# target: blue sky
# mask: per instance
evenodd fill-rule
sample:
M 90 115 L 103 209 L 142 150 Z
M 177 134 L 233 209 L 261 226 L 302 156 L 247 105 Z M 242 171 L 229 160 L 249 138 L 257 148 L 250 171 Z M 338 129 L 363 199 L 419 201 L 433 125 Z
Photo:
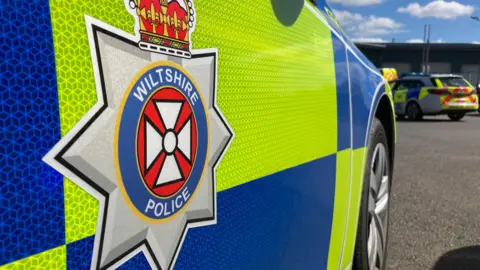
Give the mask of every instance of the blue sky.
M 395 42 L 422 42 L 423 36 L 424 24 L 431 24 L 431 42 L 469 43 L 480 43 L 480 21 L 472 20 L 470 16 L 480 16 L 480 0 L 458 0 L 452 1 L 442 0 L 332 0 L 327 0 L 346 31 L 350 34 L 351 38 L 357 41 L 372 41 L 391 42 L 394 37 Z

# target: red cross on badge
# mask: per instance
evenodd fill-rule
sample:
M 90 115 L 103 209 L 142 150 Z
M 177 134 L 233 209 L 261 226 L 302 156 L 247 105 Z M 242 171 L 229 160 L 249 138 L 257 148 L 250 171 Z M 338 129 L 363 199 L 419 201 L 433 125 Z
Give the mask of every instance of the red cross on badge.
M 174 88 L 163 88 L 154 93 L 146 103 L 138 126 L 137 135 L 137 158 L 140 171 L 144 182 L 151 192 L 160 197 L 168 197 L 180 190 L 187 180 L 191 172 L 195 158 L 197 143 L 197 130 L 195 118 L 190 104 L 183 94 Z

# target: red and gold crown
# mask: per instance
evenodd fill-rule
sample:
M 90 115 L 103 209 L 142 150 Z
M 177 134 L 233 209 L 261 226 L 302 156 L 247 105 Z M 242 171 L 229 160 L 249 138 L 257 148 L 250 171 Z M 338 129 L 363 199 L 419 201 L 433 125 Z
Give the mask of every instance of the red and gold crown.
M 191 58 L 190 47 L 190 32 L 193 28 L 195 23 L 194 16 L 194 10 L 192 0 L 130 0 L 130 7 L 136 10 L 138 18 L 140 37 L 139 45 L 140 49 L 157 52 L 182 57 Z

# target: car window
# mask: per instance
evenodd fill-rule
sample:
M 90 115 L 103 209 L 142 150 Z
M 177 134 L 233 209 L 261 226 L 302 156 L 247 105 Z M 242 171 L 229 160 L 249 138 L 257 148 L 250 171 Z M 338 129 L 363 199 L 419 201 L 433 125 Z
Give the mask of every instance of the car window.
M 444 86 L 455 87 L 468 87 L 470 86 L 466 80 L 464 78 L 460 77 L 441 77 L 443 78 L 438 78 Z
M 398 81 L 395 87 L 395 90 L 406 90 L 410 88 L 411 82 L 409 81 L 400 81 L 399 83 Z
M 410 84 L 409 88 L 420 88 L 424 86 L 425 85 L 422 81 L 418 80 L 414 80 L 410 82 Z
M 397 82 L 396 81 L 392 81 L 390 82 L 389 83 L 390 89 L 395 90 L 396 88 Z

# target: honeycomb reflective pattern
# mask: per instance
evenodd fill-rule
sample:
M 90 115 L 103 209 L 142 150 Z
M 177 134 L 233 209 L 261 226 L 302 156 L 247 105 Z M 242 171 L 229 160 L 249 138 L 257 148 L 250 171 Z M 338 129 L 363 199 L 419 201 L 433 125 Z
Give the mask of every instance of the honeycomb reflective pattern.
M 203 269 L 207 270 L 240 269 L 326 269 L 332 221 L 337 155 L 333 154 L 262 178 L 217 194 L 218 210 L 218 221 L 216 225 L 197 228 L 189 231 L 179 255 L 174 269 Z
M 0 266 L 4 264 L 63 245 L 65 241 L 64 229 L 63 190 L 62 176 L 42 161 L 42 157 L 60 138 L 54 55 L 48 2 L 32 1 L 2 1 L 0 32 L 1 45 L 0 56 L 1 61 L 0 72 L 1 83 L 0 88 L 0 244 Z M 60 264 L 62 260 L 52 264 L 51 260 L 60 256 L 57 251 L 54 256 L 40 256 L 28 261 L 28 265 L 40 264 L 54 267 L 56 263 Z M 8 267 L 28 269 L 17 263 Z
M 97 218 L 97 213 L 99 205 L 99 202 L 81 188 L 66 178 L 64 181 L 65 211 L 65 225 L 66 243 L 70 243 L 82 238 L 87 237 L 95 233 Z
M 30 257 L 11 263 L 5 266 L 1 267 L 2 270 L 28 270 L 32 269 L 39 270 L 61 270 L 66 269 L 65 256 L 65 246 L 59 246 L 61 247 L 54 248 Z
M 94 237 L 92 236 L 67 244 L 66 256 L 67 264 L 67 269 L 71 270 L 75 270 L 90 269 L 91 262 L 93 250 Z
M 2 27 L 3 59 L 10 59 L 2 62 L 2 85 L 7 91 L 1 91 L 0 109 L 1 145 L 0 159 L 2 184 L 1 208 L 9 210 L 1 212 L 0 232 L 7 245 L 1 245 L 1 264 L 28 257 L 5 267 L 31 268 L 28 264 L 46 265 L 47 269 L 89 267 L 98 211 L 98 201 L 68 179 L 64 179 L 56 172 L 41 161 L 41 157 L 84 116 L 97 100 L 84 18 L 85 13 L 132 34 L 134 19 L 128 14 L 122 1 L 52 1 L 49 6 L 45 4 L 14 2 L 3 4 L 3 8 L 12 12 L 1 12 L 8 20 Z M 218 92 L 217 97 L 220 108 L 236 133 L 236 137 L 217 171 L 217 191 L 226 190 L 259 178 L 334 153 L 337 145 L 335 73 L 330 33 L 305 7 L 293 27 L 284 27 L 276 20 L 270 1 L 260 3 L 196 0 L 198 20 L 193 39 L 194 48 L 219 48 Z M 144 255 L 140 253 L 124 265 L 121 269 L 149 269 Z M 39 18 L 33 26 L 18 28 L 28 22 L 28 18 Z M 50 19 L 51 15 L 56 58 L 53 57 Z M 195 249 L 197 242 L 192 242 L 186 247 Z M 219 230 L 222 236 L 228 235 L 229 230 Z M 206 236 L 210 236 L 214 227 L 210 227 Z M 312 141 L 331 142 L 311 144 Z M 55 259 L 57 264 L 49 264 Z
M 133 17 L 128 14 L 122 1 L 96 1 L 94 5 L 91 1 L 75 0 L 71 1 L 51 1 L 51 11 L 56 59 L 58 83 L 58 96 L 60 108 L 60 115 L 62 136 L 66 134 L 70 129 L 97 101 L 91 60 L 84 19 L 84 14 L 99 18 L 123 30 L 132 32 L 134 22 Z M 95 234 L 98 209 L 98 201 L 69 180 L 65 179 L 65 212 L 66 240 L 69 243 Z
M 200 48 L 219 47 L 218 94 L 219 106 L 235 132 L 236 137 L 217 170 L 217 191 L 224 190 L 281 170 L 316 159 L 336 152 L 337 136 L 335 75 L 332 44 L 330 32 L 305 6 L 297 21 L 290 27 L 285 27 L 279 23 L 272 10 L 272 1 L 238 1 L 233 5 L 231 1 L 213 0 L 196 0 L 196 7 L 199 18 L 192 38 L 194 46 Z
M 67 270 L 77 270 L 88 269 L 90 268 L 93 249 L 94 239 L 94 235 L 69 244 L 67 246 Z M 151 269 L 145 257 L 142 252 L 141 252 L 119 267 L 118 270 L 136 270 Z

